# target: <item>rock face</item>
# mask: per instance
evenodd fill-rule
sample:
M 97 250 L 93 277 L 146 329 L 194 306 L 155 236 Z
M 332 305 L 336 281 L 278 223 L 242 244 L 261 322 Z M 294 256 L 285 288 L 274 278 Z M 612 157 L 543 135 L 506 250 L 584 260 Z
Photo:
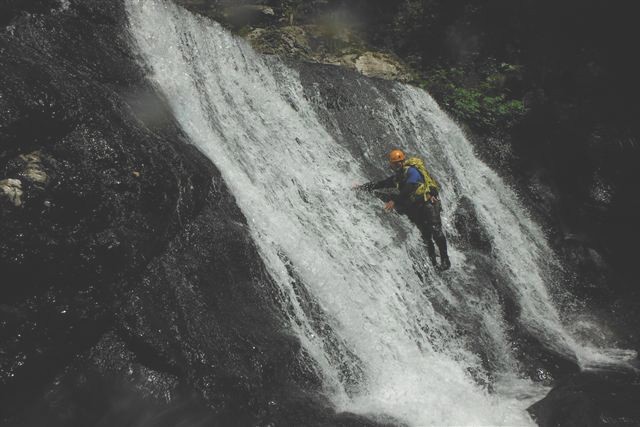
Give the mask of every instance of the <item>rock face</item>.
M 246 222 L 215 167 L 186 141 L 163 102 L 145 80 L 145 74 L 128 44 L 125 9 L 120 1 L 77 0 L 41 4 L 37 2 L 12 3 L 0 40 L 0 267 L 0 410 L 3 425 L 27 426 L 108 425 L 268 425 L 374 425 L 352 414 L 337 415 L 319 392 L 320 384 L 297 340 L 288 333 L 271 291 L 272 287 L 246 229 Z
M 355 63 L 355 68 L 365 76 L 372 77 L 382 78 L 391 80 L 406 81 L 410 78 L 403 69 L 404 67 L 399 61 L 388 54 L 368 51 L 356 58 Z
M 21 180 L 9 178 L 0 181 L 0 195 L 8 202 L 16 207 L 22 206 L 22 197 L 23 193 Z
M 226 7 L 223 12 L 224 16 L 236 26 L 240 27 L 244 25 L 269 25 L 275 21 L 275 15 L 274 10 L 270 7 L 262 5 L 237 5 Z
M 529 408 L 529 410 L 541 427 L 554 426 L 573 426 L 630 425 L 640 425 L 640 407 L 636 404 L 640 399 L 640 378 L 617 372 L 588 372 L 573 375 L 560 381 L 546 397 Z
M 288 26 L 278 29 L 271 29 L 257 28 L 250 32 L 246 37 L 255 49 L 266 54 L 278 55 L 296 59 L 310 59 L 312 54 L 308 34 L 302 27 L 294 26 Z
M 487 252 L 491 252 L 491 243 L 490 238 L 487 233 L 482 227 L 475 213 L 472 203 L 468 198 L 464 197 L 460 201 L 457 209 L 454 215 L 454 223 L 459 233 L 464 245 L 472 249 Z
M 354 70 L 365 76 L 406 82 L 414 78 L 408 66 L 392 54 L 369 50 L 355 34 L 346 30 L 334 30 L 321 25 L 301 25 L 299 26 L 290 26 L 262 28 L 256 28 L 246 34 L 246 38 L 257 51 L 267 54 L 278 55 L 284 58 L 294 59 L 323 64 L 337 65 L 349 69 Z

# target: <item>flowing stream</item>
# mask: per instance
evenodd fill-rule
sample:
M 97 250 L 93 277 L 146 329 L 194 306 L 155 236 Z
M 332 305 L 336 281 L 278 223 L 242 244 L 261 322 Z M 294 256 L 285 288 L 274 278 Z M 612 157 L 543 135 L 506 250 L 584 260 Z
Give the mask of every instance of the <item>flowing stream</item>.
M 568 332 L 552 296 L 559 291 L 555 278 L 561 269 L 540 228 L 528 216 L 512 190 L 476 156 L 462 132 L 424 91 L 404 85 L 357 78 L 371 92 L 380 93 L 380 102 L 371 107 L 378 126 L 383 122 L 388 145 L 376 147 L 364 140 L 357 151 L 328 128 L 295 69 L 275 58 L 262 56 L 214 22 L 192 14 L 165 0 L 127 0 L 132 37 L 149 71 L 149 77 L 165 96 L 187 136 L 219 169 L 245 215 L 259 252 L 276 285 L 283 312 L 311 358 L 336 409 L 370 415 L 388 415 L 412 425 L 533 425 L 525 409 L 549 390 L 523 376 L 511 343 L 499 290 L 480 276 L 470 255 L 455 243 L 456 231 L 451 218 L 462 198 L 468 198 L 492 245 L 487 258 L 519 306 L 518 322 L 549 349 L 573 359 L 583 367 L 600 363 L 616 363 L 622 355 L 582 345 Z M 426 251 L 414 226 L 404 216 L 383 213 L 379 199 L 349 190 L 353 184 L 381 178 L 387 173 L 383 152 L 395 146 L 426 159 L 428 167 L 444 186 L 444 227 L 450 239 L 451 271 L 438 275 L 427 262 Z M 357 104 L 359 92 L 345 94 Z

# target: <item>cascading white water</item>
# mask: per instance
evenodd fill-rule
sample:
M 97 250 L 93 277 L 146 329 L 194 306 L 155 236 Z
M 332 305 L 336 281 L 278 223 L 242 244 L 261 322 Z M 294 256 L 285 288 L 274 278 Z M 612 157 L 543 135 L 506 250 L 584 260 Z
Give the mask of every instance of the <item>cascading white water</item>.
M 435 297 L 454 307 L 462 295 L 473 300 L 475 295 L 453 287 L 465 282 L 464 253 L 450 248 L 454 268 L 446 281 L 429 267 L 421 240 L 407 220 L 400 216 L 381 217 L 379 202 L 348 191 L 352 183 L 368 181 L 357 160 L 324 129 L 305 97 L 298 75 L 276 59 L 261 57 L 214 22 L 195 16 L 164 0 L 127 0 L 132 34 L 150 70 L 150 77 L 164 94 L 188 137 L 217 165 L 248 221 L 253 238 L 282 298 L 282 307 L 307 351 L 314 359 L 328 394 L 338 409 L 369 414 L 388 414 L 414 425 L 524 425 L 533 423 L 524 409 L 546 389 L 519 378 L 516 363 L 511 353 L 498 303 L 466 302 L 491 340 L 492 352 L 499 360 L 501 384 L 492 394 L 477 383 L 485 369 L 443 307 L 431 305 Z M 497 265 L 508 275 L 519 298 L 524 322 L 545 342 L 564 353 L 587 357 L 581 347 L 567 334 L 547 292 L 542 265 L 553 257 L 540 230 L 527 218 L 511 190 L 474 155 L 468 141 L 425 92 L 397 84 L 399 103 L 377 113 L 394 126 L 396 142 L 408 151 L 421 155 L 429 153 L 434 174 L 454 190 L 445 200 L 445 212 L 453 212 L 459 196 L 469 196 L 492 237 Z M 297 286 L 302 286 L 319 307 L 333 334 L 330 341 L 305 310 Z M 398 229 L 403 229 L 408 237 L 397 240 Z M 448 234 L 456 232 L 447 224 Z
M 406 141 L 405 150 L 423 152 L 417 143 L 428 139 L 428 149 L 436 176 L 447 176 L 450 191 L 470 197 L 482 223 L 492 237 L 495 255 L 501 271 L 507 273 L 511 280 L 511 288 L 516 292 L 522 310 L 521 319 L 534 334 L 549 347 L 562 354 L 575 357 L 582 368 L 623 365 L 637 356 L 634 351 L 609 348 L 597 348 L 577 342 L 562 324 L 560 316 L 546 287 L 555 285 L 554 271 L 561 269 L 555 255 L 548 245 L 543 232 L 529 217 L 518 201 L 514 192 L 506 186 L 496 173 L 475 157 L 472 148 L 459 128 L 442 112 L 433 99 L 415 88 L 403 87 L 402 104 L 392 106 L 400 112 L 393 117 L 398 119 L 395 124 L 398 129 L 408 129 L 412 131 Z M 443 201 L 448 211 L 455 209 L 456 197 L 450 197 Z

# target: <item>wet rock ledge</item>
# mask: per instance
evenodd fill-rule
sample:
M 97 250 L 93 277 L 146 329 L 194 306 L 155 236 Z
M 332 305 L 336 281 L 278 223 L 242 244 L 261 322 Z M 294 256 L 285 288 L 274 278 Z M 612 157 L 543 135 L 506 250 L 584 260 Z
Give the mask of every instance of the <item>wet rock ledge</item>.
M 576 373 L 557 382 L 551 392 L 543 399 L 530 407 L 529 411 L 541 427 L 563 426 L 592 427 L 605 425 L 624 426 L 640 426 L 640 377 L 639 373 L 614 371 L 613 372 L 601 371 Z

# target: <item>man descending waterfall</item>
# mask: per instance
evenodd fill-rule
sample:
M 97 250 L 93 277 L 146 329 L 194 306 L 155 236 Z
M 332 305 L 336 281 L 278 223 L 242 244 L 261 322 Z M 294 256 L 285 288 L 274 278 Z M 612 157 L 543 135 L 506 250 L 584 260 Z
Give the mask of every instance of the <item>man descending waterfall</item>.
M 369 191 L 384 188 L 398 188 L 399 194 L 386 203 L 385 210 L 390 211 L 397 207 L 406 214 L 409 218 L 420 230 L 425 241 L 430 259 L 434 266 L 438 267 L 437 263 L 434 240 L 438 247 L 441 262 L 438 269 L 447 270 L 451 265 L 448 255 L 446 239 L 442 230 L 441 217 L 441 203 L 439 199 L 439 185 L 430 175 L 426 169 L 422 160 L 416 157 L 407 159 L 403 151 L 396 149 L 389 152 L 389 161 L 394 171 L 393 175 L 380 181 L 367 183 L 356 187 L 355 189 Z

